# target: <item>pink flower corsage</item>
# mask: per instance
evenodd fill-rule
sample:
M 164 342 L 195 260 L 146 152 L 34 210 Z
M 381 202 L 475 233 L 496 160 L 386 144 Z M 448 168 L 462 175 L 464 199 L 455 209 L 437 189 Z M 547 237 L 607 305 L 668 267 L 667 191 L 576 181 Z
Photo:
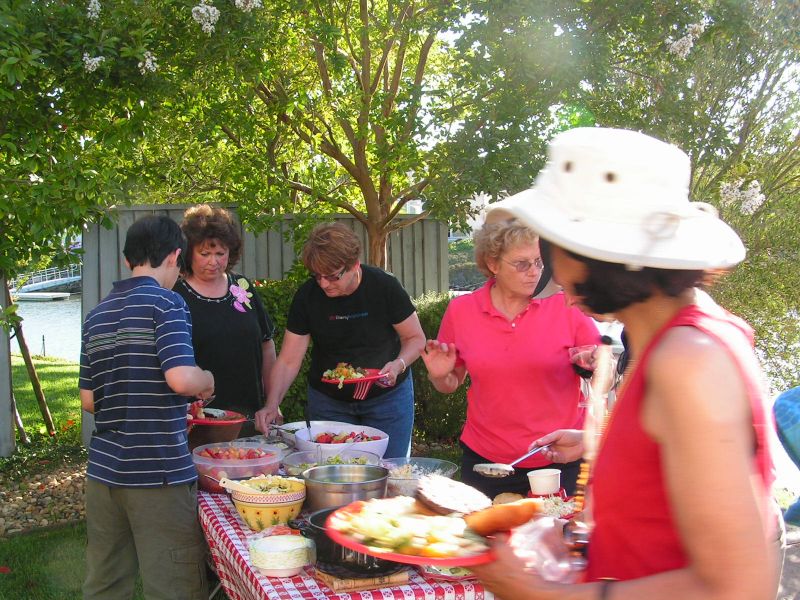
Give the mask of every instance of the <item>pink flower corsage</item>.
M 249 298 L 252 298 L 252 293 L 247 291 L 249 288 L 249 284 L 247 280 L 243 278 L 237 280 L 236 284 L 232 284 L 229 289 L 234 298 L 233 306 L 238 311 L 243 313 L 246 312 L 245 306 L 248 309 L 252 309 Z

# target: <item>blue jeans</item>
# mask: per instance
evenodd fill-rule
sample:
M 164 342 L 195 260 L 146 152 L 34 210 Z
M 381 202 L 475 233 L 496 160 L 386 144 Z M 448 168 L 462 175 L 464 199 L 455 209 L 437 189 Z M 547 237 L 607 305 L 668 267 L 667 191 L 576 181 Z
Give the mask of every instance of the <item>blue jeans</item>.
M 309 386 L 307 390 L 307 415 L 310 420 L 332 420 L 373 427 L 383 431 L 389 435 L 389 442 L 384 458 L 409 457 L 414 419 L 414 393 L 412 376 L 410 372 L 408 376 L 402 383 L 376 398 L 359 401 L 342 401 L 334 399 Z

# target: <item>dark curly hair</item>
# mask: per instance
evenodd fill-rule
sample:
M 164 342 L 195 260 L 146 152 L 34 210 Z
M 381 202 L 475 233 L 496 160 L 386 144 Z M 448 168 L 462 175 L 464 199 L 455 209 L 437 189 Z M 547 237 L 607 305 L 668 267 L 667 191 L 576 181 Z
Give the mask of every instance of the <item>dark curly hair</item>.
M 181 227 L 187 239 L 188 245 L 183 269 L 185 274 L 192 274 L 191 266 L 194 248 L 211 239 L 215 239 L 229 251 L 229 258 L 226 270 L 228 273 L 241 257 L 242 247 L 242 239 L 239 227 L 232 217 L 229 211 L 218 207 L 212 207 L 207 204 L 200 204 L 189 208 L 185 211 Z
M 683 270 L 646 267 L 636 270 L 632 270 L 622 263 L 612 263 L 586 257 L 562 248 L 568 255 L 586 265 L 588 269 L 588 275 L 585 281 L 575 284 L 575 293 L 581 297 L 582 303 L 594 313 L 603 314 L 614 313 L 635 303 L 647 300 L 658 290 L 671 297 L 676 297 L 686 290 L 695 287 L 705 287 L 711 283 L 715 275 L 705 270 Z M 540 238 L 540 247 L 542 258 L 549 265 L 553 244 Z

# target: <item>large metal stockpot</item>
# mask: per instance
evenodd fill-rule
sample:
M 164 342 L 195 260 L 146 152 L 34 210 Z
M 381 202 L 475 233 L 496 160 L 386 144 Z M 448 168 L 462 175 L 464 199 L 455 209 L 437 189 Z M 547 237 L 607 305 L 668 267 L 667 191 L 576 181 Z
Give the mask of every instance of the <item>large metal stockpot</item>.
M 303 472 L 302 476 L 306 483 L 306 508 L 313 512 L 328 508 L 336 508 L 358 500 L 365 500 L 385 497 L 387 488 L 388 469 L 383 466 L 351 464 L 337 464 L 315 466 Z

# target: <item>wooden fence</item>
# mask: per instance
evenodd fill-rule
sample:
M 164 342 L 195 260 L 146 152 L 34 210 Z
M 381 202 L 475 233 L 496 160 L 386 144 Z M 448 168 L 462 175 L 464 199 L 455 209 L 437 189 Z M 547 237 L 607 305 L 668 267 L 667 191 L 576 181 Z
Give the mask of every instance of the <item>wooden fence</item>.
M 130 276 L 121 254 L 127 230 L 136 219 L 148 214 L 164 214 L 180 222 L 186 205 L 138 206 L 118 209 L 116 225 L 109 230 L 94 224 L 84 232 L 83 239 L 82 316 L 86 315 L 111 289 L 113 281 Z M 389 240 L 387 256 L 388 268 L 401 282 L 412 298 L 429 291 L 444 291 L 448 290 L 447 225 L 431 220 L 422 220 L 393 233 Z M 254 234 L 242 228 L 243 242 L 243 257 L 235 269 L 250 279 L 282 279 L 294 262 L 295 256 L 292 243 L 293 221 L 292 216 L 285 216 L 275 229 Z M 367 247 L 366 229 L 350 215 L 337 215 L 336 220 L 348 224 L 360 237 L 363 248 Z M 234 214 L 236 207 L 229 207 Z

